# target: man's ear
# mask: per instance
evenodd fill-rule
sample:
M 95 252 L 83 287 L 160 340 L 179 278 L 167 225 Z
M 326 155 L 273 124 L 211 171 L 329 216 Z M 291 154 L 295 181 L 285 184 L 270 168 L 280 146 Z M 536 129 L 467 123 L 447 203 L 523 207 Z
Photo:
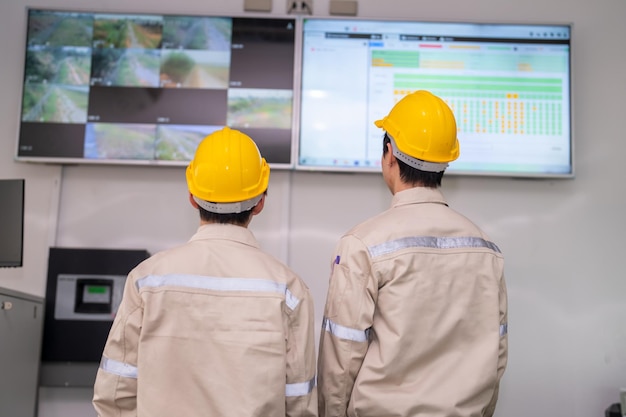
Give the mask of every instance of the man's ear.
M 195 209 L 199 209 L 199 205 L 197 203 L 194 199 L 192 194 L 190 192 L 189 195 L 189 201 L 193 208 L 194 207 Z
M 264 194 L 260 201 L 257 204 L 252 210 L 252 215 L 256 215 L 260 213 L 263 209 L 266 196 L 265 194 Z
M 390 142 L 386 144 L 387 150 L 386 156 L 389 156 L 389 158 L 388 162 L 389 166 L 393 166 L 394 162 L 395 164 L 397 159 L 393 153 L 393 149 Z

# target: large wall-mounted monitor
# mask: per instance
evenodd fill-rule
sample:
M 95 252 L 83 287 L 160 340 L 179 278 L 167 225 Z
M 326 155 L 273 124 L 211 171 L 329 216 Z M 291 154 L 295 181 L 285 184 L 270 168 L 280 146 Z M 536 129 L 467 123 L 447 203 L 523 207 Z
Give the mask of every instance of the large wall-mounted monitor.
M 420 22 L 307 17 L 303 19 L 301 86 L 298 153 L 296 169 L 311 170 L 376 172 L 380 170 L 383 132 L 372 123 L 385 116 L 401 97 L 416 90 L 429 90 L 446 100 L 456 115 L 461 154 L 457 161 L 451 163 L 447 172 L 458 174 L 534 177 L 572 177 L 574 173 L 571 98 L 571 26 L 567 24 L 541 25 Z
M 187 165 L 202 137 L 226 125 L 238 129 L 253 137 L 270 165 L 280 168 L 293 166 L 294 121 L 295 55 L 297 30 L 295 17 L 233 17 L 178 15 L 97 13 L 56 10 L 28 9 L 22 109 L 16 160 L 34 162 Z

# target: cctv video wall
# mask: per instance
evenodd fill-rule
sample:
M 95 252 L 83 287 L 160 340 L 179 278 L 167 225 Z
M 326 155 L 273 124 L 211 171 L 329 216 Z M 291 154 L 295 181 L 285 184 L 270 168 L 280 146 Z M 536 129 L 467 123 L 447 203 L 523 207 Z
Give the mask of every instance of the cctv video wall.
M 66 162 L 185 164 L 192 158 L 199 140 L 213 131 L 227 125 L 245 132 L 256 140 L 264 155 L 275 164 L 288 166 L 292 165 L 292 152 L 295 58 L 295 18 L 268 19 L 228 17 L 89 13 L 30 9 L 28 13 L 28 29 L 26 47 L 21 121 L 17 154 L 18 159 Z
M 571 124 L 571 27 L 567 25 L 527 25 L 370 20 L 353 18 L 200 16 L 94 13 L 28 9 L 21 120 L 16 155 L 19 162 L 187 165 L 202 137 L 226 125 L 251 135 L 273 168 L 322 171 L 379 172 L 383 132 L 374 126 L 402 96 L 424 88 L 444 98 L 455 113 L 462 156 L 447 171 L 455 174 L 547 177 L 573 177 L 573 138 Z

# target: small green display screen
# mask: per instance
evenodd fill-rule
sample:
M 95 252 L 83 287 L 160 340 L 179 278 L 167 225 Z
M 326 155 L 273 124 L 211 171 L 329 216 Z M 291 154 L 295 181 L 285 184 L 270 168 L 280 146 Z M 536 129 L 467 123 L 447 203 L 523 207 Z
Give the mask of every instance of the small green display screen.
M 108 292 L 109 288 L 108 286 L 96 285 L 89 285 L 85 287 L 87 288 L 86 289 L 89 294 L 105 294 Z
M 82 294 L 82 303 L 108 304 L 111 302 L 112 291 L 112 287 L 110 285 L 96 284 L 88 284 L 83 287 Z

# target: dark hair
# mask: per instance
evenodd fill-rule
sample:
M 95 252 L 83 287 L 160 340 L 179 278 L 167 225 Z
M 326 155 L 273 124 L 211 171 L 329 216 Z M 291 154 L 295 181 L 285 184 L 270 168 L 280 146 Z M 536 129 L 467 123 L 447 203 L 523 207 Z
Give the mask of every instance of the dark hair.
M 429 172 L 420 170 L 412 167 L 400 160 L 396 159 L 399 167 L 400 177 L 403 182 L 414 186 L 418 185 L 429 188 L 437 188 L 441 186 L 444 171 L 436 172 Z M 383 156 L 387 154 L 388 150 L 387 146 L 391 141 L 387 133 L 385 133 L 383 140 Z
M 252 209 L 239 213 L 218 213 L 210 212 L 206 210 L 198 206 L 201 220 L 207 222 L 211 223 L 228 224 L 232 224 L 242 226 L 246 225 L 250 219 L 252 213 Z
M 245 226 L 249 221 L 252 215 L 254 207 L 246 211 L 238 213 L 216 213 L 208 211 L 199 206 L 198 208 L 199 210 L 201 220 L 207 222 L 211 223 L 228 224 L 232 224 L 241 226 Z M 262 194 L 266 196 L 268 191 L 266 189 Z

